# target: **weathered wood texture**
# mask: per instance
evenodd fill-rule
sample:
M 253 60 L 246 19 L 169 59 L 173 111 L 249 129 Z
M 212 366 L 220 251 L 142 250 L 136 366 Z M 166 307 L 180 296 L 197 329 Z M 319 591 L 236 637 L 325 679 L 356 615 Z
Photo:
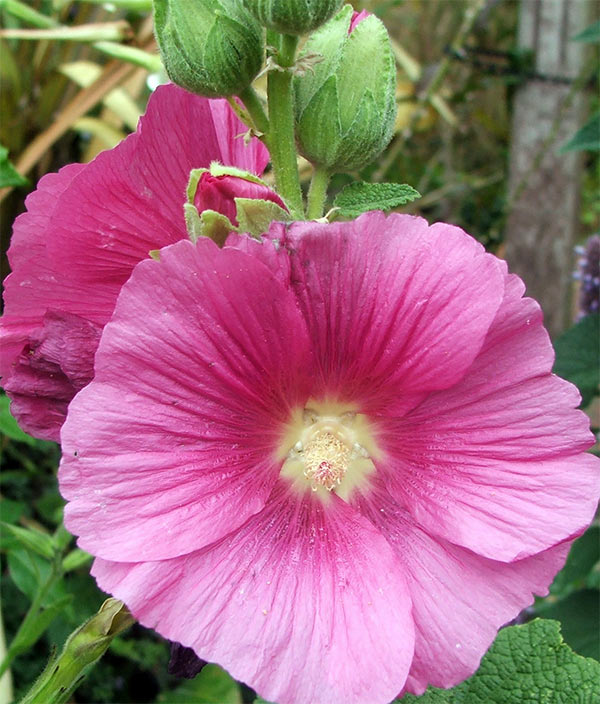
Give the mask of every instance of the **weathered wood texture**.
M 569 84 L 540 80 L 528 80 L 518 91 L 515 99 L 510 156 L 509 197 L 510 208 L 505 235 L 506 255 L 511 270 L 523 278 L 527 286 L 527 293 L 539 301 L 544 312 L 546 324 L 553 337 L 569 325 L 574 245 L 577 238 L 581 157 L 578 153 L 559 154 L 559 149 L 583 124 L 583 97 L 580 90 L 574 94 Z M 518 43 L 521 48 L 534 50 L 536 73 L 573 79 L 579 74 L 583 66 L 585 46 L 569 39 L 585 28 L 591 14 L 593 0 L 521 0 Z

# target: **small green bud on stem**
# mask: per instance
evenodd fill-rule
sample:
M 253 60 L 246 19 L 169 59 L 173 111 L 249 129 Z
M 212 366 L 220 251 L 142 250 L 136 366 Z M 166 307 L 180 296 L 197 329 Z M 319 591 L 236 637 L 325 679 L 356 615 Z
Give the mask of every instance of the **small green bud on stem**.
M 320 26 L 333 16 L 340 7 L 343 0 L 246 0 L 247 7 L 260 22 L 267 27 L 281 33 L 297 35 L 307 33 Z
M 113 598 L 109 598 L 103 603 L 98 612 L 70 635 L 60 655 L 52 657 L 46 668 L 28 694 L 22 699 L 21 704 L 62 704 L 70 699 L 72 693 L 90 667 L 104 654 L 114 637 L 118 635 L 134 623 L 133 618 L 123 603 Z
M 299 150 L 309 161 L 330 172 L 361 169 L 375 159 L 387 145 L 392 137 L 396 110 L 395 95 L 395 62 L 387 30 L 378 18 L 367 13 L 357 13 L 347 4 L 336 16 L 312 35 L 304 46 L 303 54 L 322 54 L 323 61 L 314 65 L 313 70 L 294 78 L 295 110 Z
M 154 15 L 156 36 L 166 70 L 171 80 L 191 92 L 208 97 L 226 97 L 242 93 L 250 84 L 261 68 L 263 59 L 263 32 L 257 21 L 246 9 L 241 0 L 195 0 L 191 1 L 173 0 L 154 0 Z

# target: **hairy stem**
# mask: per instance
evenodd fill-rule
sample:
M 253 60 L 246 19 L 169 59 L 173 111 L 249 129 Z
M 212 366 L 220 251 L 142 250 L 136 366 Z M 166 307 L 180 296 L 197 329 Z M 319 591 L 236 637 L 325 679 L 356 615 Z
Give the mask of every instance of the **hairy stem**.
M 282 70 L 274 69 L 269 72 L 268 85 L 269 131 L 267 135 L 267 143 L 270 153 L 278 192 L 288 206 L 293 217 L 303 220 L 303 203 L 298 171 L 295 142 L 292 84 L 292 72 L 286 69 L 293 66 L 298 39 L 289 35 L 280 35 L 277 50 L 277 63 Z
M 315 166 L 312 177 L 308 195 L 307 219 L 317 219 L 323 216 L 323 211 L 327 193 L 327 189 L 330 178 L 330 173 L 322 167 Z
M 243 103 L 247 112 L 251 119 L 253 124 L 248 127 L 254 128 L 259 132 L 266 134 L 269 130 L 269 121 L 259 97 L 252 86 L 248 86 L 239 96 Z

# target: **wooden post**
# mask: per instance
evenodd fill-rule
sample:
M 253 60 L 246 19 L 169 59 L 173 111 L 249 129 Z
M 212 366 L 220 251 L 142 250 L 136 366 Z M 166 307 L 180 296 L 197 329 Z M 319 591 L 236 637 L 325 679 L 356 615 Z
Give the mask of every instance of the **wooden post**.
M 510 269 L 525 280 L 528 294 L 540 302 L 550 334 L 554 337 L 570 324 L 570 301 L 572 288 L 573 248 L 577 238 L 581 155 L 577 153 L 559 154 L 559 149 L 584 123 L 582 90 L 573 90 L 572 84 L 548 80 L 526 80 L 516 93 L 513 115 L 509 181 L 509 210 L 505 235 L 506 255 Z M 586 27 L 591 5 L 590 0 L 520 0 L 518 46 L 535 52 L 535 73 L 572 79 L 577 77 L 583 66 L 585 46 L 570 39 Z

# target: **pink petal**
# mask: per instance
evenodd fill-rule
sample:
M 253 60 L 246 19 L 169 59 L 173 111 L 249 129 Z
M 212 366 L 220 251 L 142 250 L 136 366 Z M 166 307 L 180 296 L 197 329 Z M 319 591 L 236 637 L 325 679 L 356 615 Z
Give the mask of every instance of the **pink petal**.
M 137 131 L 114 149 L 100 154 L 91 164 L 67 166 L 58 173 L 45 176 L 27 200 L 28 212 L 16 219 L 9 257 L 13 273 L 6 279 L 5 314 L 0 325 L 0 368 L 4 385 L 18 364 L 22 380 L 14 382 L 21 399 L 12 407 L 18 419 L 35 436 L 54 439 L 58 437 L 68 399 L 68 384 L 51 384 L 47 378 L 39 378 L 40 366 L 25 369 L 22 352 L 42 328 L 46 311 L 75 315 L 102 327 L 110 318 L 121 286 L 139 260 L 147 258 L 150 250 L 188 237 L 182 215 L 189 172 L 194 167 L 207 167 L 216 160 L 256 173 L 261 173 L 269 157 L 266 149 L 254 138 L 247 147 L 236 137 L 244 128 L 225 101 L 210 101 L 192 95 L 173 85 L 160 87 L 149 100 L 147 113 L 141 120 Z M 93 365 L 93 348 L 84 364 Z M 43 400 L 35 397 L 43 386 Z
M 142 624 L 155 629 L 166 637 L 193 648 L 200 658 L 219 663 L 270 701 L 280 704 L 387 704 L 403 686 L 413 653 L 413 627 L 405 584 L 391 549 L 378 531 L 334 494 L 326 506 L 310 492 L 301 496 L 289 493 L 282 481 L 263 510 L 232 535 L 200 551 L 170 561 L 130 564 L 96 561 L 92 570 L 101 588 L 123 600 Z
M 397 500 L 407 506 L 417 521 L 429 531 L 493 559 L 510 561 L 534 554 L 581 533 L 593 518 L 600 491 L 600 460 L 583 452 L 594 443 L 585 414 L 575 410 L 580 398 L 576 388 L 550 374 L 554 356 L 537 303 L 521 298 L 524 286 L 516 277 L 506 276 L 506 295 L 479 355 L 460 384 L 434 394 L 403 418 L 381 420 L 381 437 L 388 457 L 384 480 Z
M 405 690 L 421 695 L 429 684 L 439 687 L 451 687 L 470 676 L 478 667 L 481 658 L 493 641 L 499 628 L 517 616 L 521 610 L 532 603 L 534 594 L 545 595 L 554 576 L 564 563 L 571 543 L 566 542 L 528 558 L 508 564 L 487 559 L 439 538 L 435 538 L 417 525 L 408 512 L 394 501 L 385 490 L 379 487 L 366 499 L 360 499 L 358 503 L 362 511 L 386 537 L 401 561 L 413 603 L 413 616 L 415 623 L 415 653 Z
M 0 322 L 0 374 L 3 378 L 10 372 L 12 364 L 23 348 L 31 332 L 36 328 L 47 309 L 49 289 L 53 288 L 54 280 L 49 271 L 44 239 L 41 235 L 45 232 L 58 198 L 85 165 L 71 164 L 61 169 L 58 173 L 45 175 L 39 182 L 36 190 L 27 196 L 25 203 L 28 211 L 15 219 L 8 257 L 12 272 L 4 281 L 4 292 L 5 314 Z
M 4 384 L 5 389 L 12 399 L 11 412 L 17 417 L 22 428 L 44 439 L 59 441 L 59 430 L 67 410 L 68 404 L 75 394 L 93 378 L 93 365 L 94 355 L 99 342 L 101 329 L 93 323 L 72 314 L 49 312 L 43 317 L 43 326 L 31 332 L 29 343 L 25 347 Z
M 307 396 L 305 385 L 310 358 L 307 333 L 291 292 L 283 287 L 258 260 L 230 247 L 220 251 L 212 241 L 202 238 L 196 246 L 186 240 L 161 250 L 160 262 L 150 260 L 140 263 L 121 293 L 112 321 L 106 326 L 96 357 L 94 381 L 73 400 L 62 434 L 63 458 L 59 475 L 61 492 L 69 500 L 64 519 L 84 549 L 110 560 L 163 559 L 182 555 L 219 539 L 262 508 L 280 470 L 274 453 L 292 407 L 303 404 Z
M 160 86 L 150 99 L 146 115 L 141 119 L 137 131 L 113 149 L 102 153 L 81 172 L 61 198 L 57 212 L 50 225 L 53 229 L 52 241 L 48 245 L 51 256 L 64 264 L 66 275 L 94 286 L 123 285 L 137 262 L 147 257 L 149 252 L 187 237 L 183 212 L 186 188 L 191 169 L 209 166 L 213 160 L 240 159 L 229 163 L 259 174 L 268 160 L 266 149 L 256 138 L 247 146 L 235 137 L 246 130 L 236 116 L 226 117 L 231 110 L 226 101 L 212 101 L 195 96 L 174 85 Z
M 288 229 L 286 243 L 292 253 L 292 279 L 301 307 L 309 325 L 319 361 L 315 382 L 321 393 L 361 402 L 365 410 L 400 408 L 413 403 L 412 396 L 453 385 L 460 380 L 477 355 L 502 298 L 503 278 L 498 260 L 484 252 L 484 248 L 459 229 L 448 225 L 428 226 L 424 219 L 396 214 L 388 217 L 372 211 L 354 221 L 330 225 L 311 223 L 294 224 Z
M 233 165 L 242 170 L 251 172 L 259 176 L 263 173 L 269 161 L 269 154 L 265 146 L 255 136 L 246 144 L 243 138 L 249 129 L 238 118 L 225 99 L 208 100 L 211 116 L 209 120 L 212 126 L 217 143 L 219 157 L 211 157 L 226 165 Z M 192 96 L 193 100 L 198 100 L 198 96 Z M 173 86 L 177 91 L 182 89 Z
M 367 18 L 371 14 L 367 10 L 363 10 L 360 12 L 353 12 L 350 25 L 348 30 L 348 34 L 350 34 L 360 22 Z

